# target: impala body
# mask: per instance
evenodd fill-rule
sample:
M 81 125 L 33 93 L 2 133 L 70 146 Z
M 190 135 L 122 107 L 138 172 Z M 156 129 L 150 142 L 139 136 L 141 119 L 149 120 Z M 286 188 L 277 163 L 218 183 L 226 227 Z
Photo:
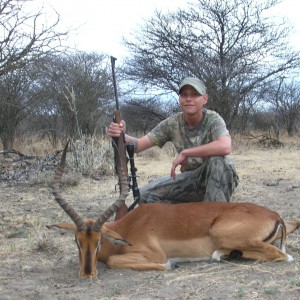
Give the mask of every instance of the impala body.
M 78 231 L 75 224 L 57 224 L 51 226 L 66 230 L 74 231 L 79 249 L 80 265 L 80 277 L 96 277 L 96 260 L 104 262 L 110 268 L 126 268 L 136 270 L 166 270 L 176 266 L 176 262 L 201 260 L 205 258 L 222 259 L 234 252 L 238 251 L 242 257 L 261 261 L 290 261 L 294 259 L 285 252 L 285 236 L 299 227 L 300 222 L 295 221 L 285 224 L 277 213 L 261 206 L 245 203 L 191 203 L 174 205 L 170 204 L 143 204 L 119 220 L 104 224 L 99 232 L 94 232 L 91 228 L 94 221 L 88 221 L 88 231 Z M 278 239 L 282 240 L 280 249 L 271 244 Z
M 108 241 L 103 243 L 97 258 L 106 263 L 111 268 L 128 268 L 138 270 L 164 270 L 173 266 L 172 262 L 190 260 L 197 260 L 212 256 L 217 260 L 235 250 L 240 251 L 243 257 L 263 261 L 285 261 L 293 259 L 286 254 L 283 244 L 281 250 L 270 244 L 277 239 L 285 239 L 286 231 L 285 225 L 278 214 L 260 206 L 244 203 L 191 203 L 174 205 L 166 204 L 148 204 L 142 205 L 119 220 L 111 223 L 106 223 L 104 227 L 119 235 L 119 239 L 127 241 L 127 245 L 114 246 Z M 289 224 L 289 230 L 294 230 L 300 225 L 299 221 Z
M 109 268 L 126 268 L 136 270 L 166 270 L 176 266 L 176 262 L 187 261 L 194 261 L 209 257 L 217 260 L 237 254 L 242 257 L 262 261 L 290 261 L 294 259 L 286 253 L 285 244 L 287 235 L 297 229 L 300 225 L 300 221 L 291 221 L 285 223 L 277 213 L 259 205 L 244 203 L 225 203 L 221 202 L 174 204 L 143 204 L 117 221 L 106 223 L 107 219 L 119 208 L 123 206 L 128 192 L 127 178 L 119 168 L 119 180 L 121 189 L 120 196 L 96 221 L 83 221 L 73 208 L 61 197 L 59 188 L 65 162 L 66 146 L 61 162 L 55 176 L 53 192 L 56 200 L 74 222 L 74 224 L 58 224 L 47 226 L 52 228 L 74 232 L 79 251 L 80 265 L 80 278 L 87 278 L 95 277 L 97 260 L 105 262 Z M 274 240 L 280 240 L 280 248 L 273 245 Z

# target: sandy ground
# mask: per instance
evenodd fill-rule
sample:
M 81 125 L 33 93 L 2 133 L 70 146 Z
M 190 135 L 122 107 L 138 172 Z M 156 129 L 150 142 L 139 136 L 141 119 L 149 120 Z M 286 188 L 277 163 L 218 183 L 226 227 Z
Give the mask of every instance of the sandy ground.
M 97 264 L 98 278 L 91 280 L 79 280 L 78 275 L 79 265 L 76 246 L 72 237 L 60 236 L 47 229 L 46 225 L 70 220 L 54 200 L 48 185 L 24 183 L 11 187 L 0 185 L 0 253 L 1 257 L 0 278 L 0 300 L 37 299 L 173 299 L 300 299 L 300 230 L 289 236 L 287 244 L 289 254 L 293 255 L 295 261 L 288 263 L 260 263 L 245 260 L 216 263 L 202 262 L 181 264 L 178 269 L 162 272 L 154 271 L 111 270 L 101 263 Z M 246 151 L 236 151 L 233 155 L 240 178 L 240 184 L 233 197 L 233 201 L 257 203 L 278 211 L 286 219 L 300 219 L 300 169 L 299 150 L 288 149 L 270 150 L 248 150 Z M 99 181 L 84 179 L 78 186 L 65 188 L 63 192 L 66 199 L 86 218 L 95 218 L 100 210 L 108 206 L 117 195 L 114 189 L 116 178 L 107 177 Z M 136 161 L 140 185 L 154 177 L 169 173 L 170 161 L 164 157 L 158 161 L 154 158 L 140 156 Z

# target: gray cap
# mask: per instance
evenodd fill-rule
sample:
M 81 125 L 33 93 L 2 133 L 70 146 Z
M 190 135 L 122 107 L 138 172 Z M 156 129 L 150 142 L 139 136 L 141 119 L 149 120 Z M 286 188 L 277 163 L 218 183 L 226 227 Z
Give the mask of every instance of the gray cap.
M 179 86 L 179 93 L 180 93 L 182 88 L 186 85 L 189 85 L 195 88 L 200 95 L 205 95 L 206 93 L 206 88 L 203 82 L 197 78 L 188 77 L 184 79 L 183 80 Z

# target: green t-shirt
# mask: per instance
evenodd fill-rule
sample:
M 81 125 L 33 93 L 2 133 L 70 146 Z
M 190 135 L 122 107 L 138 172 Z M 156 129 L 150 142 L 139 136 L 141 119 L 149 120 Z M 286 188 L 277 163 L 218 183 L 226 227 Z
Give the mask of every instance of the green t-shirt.
M 187 127 L 183 117 L 183 113 L 181 112 L 169 117 L 161 122 L 153 129 L 147 135 L 154 144 L 161 147 L 167 142 L 172 142 L 179 154 L 183 149 L 187 149 L 205 144 L 215 140 L 221 136 L 230 136 L 223 119 L 219 114 L 211 110 L 203 109 L 204 117 L 197 127 L 191 129 Z M 189 157 L 187 161 L 186 171 L 195 169 L 201 165 L 204 160 L 200 157 Z

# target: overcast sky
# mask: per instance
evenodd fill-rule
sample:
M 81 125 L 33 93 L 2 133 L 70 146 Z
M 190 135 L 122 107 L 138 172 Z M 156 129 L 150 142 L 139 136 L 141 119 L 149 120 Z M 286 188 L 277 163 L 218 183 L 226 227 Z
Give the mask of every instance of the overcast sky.
M 78 50 L 103 52 L 116 57 L 122 57 L 126 53 L 125 49 L 122 45 L 122 36 L 128 36 L 146 19 L 153 15 L 154 10 L 171 11 L 175 10 L 179 7 L 184 7 L 190 0 L 84 0 L 34 0 L 33 3 L 38 4 L 46 9 L 50 11 L 54 9 L 59 13 L 61 18 L 60 25 L 64 28 L 78 28 L 74 34 L 68 39 L 69 45 L 78 49 Z M 293 45 L 300 50 L 300 18 L 299 14 L 300 8 L 300 0 L 284 0 L 274 11 L 274 15 L 276 15 L 287 18 L 291 25 L 295 27 L 295 31 L 292 40 Z

